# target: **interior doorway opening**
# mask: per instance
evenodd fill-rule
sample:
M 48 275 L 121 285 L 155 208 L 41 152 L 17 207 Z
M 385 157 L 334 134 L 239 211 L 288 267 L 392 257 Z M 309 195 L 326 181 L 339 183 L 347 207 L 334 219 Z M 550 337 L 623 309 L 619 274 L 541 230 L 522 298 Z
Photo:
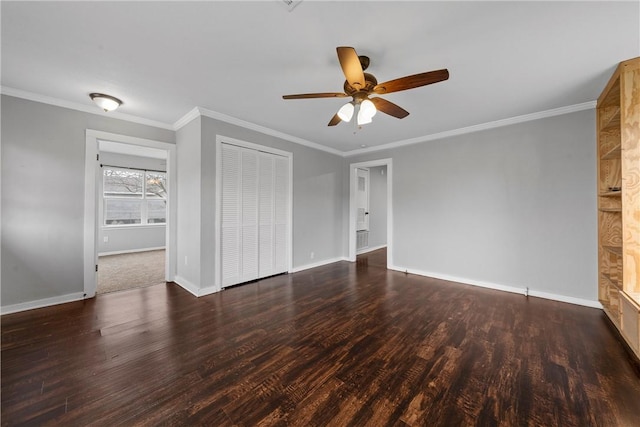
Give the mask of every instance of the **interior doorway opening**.
M 176 148 L 173 144 L 91 130 L 86 132 L 85 180 L 84 285 L 85 299 L 97 294 L 173 281 L 175 273 L 176 215 L 175 195 L 176 181 L 175 175 Z
M 98 276 L 96 293 L 100 294 L 148 286 L 165 283 L 166 257 L 166 228 L 168 187 L 167 182 L 167 151 L 159 149 L 110 141 L 98 140 L 101 175 L 97 183 L 98 210 L 97 214 L 98 240 Z
M 393 241 L 392 176 L 393 178 L 392 159 L 389 158 L 350 164 L 349 170 L 350 180 L 349 184 L 350 192 L 349 215 L 349 261 L 356 262 L 356 254 L 380 249 L 386 247 L 386 262 L 387 268 L 392 265 Z M 379 184 L 384 183 L 384 195 L 380 196 L 379 186 L 375 191 L 374 200 L 371 193 L 372 178 Z M 372 200 L 378 215 L 374 217 L 373 212 Z M 384 222 L 384 227 L 379 224 L 380 220 Z M 373 232 L 372 225 L 376 228 L 376 233 Z

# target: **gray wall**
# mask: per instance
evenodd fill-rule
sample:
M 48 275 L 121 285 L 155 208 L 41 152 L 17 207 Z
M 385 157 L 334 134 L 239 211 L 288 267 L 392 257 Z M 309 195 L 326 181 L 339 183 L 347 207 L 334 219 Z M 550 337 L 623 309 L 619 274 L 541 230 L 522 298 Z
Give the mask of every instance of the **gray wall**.
M 343 161 L 341 157 L 207 117 L 199 117 L 180 129 L 176 134 L 178 167 L 178 220 L 177 281 L 184 279 L 196 288 L 213 288 L 215 283 L 216 145 L 217 135 L 262 145 L 293 153 L 293 268 L 342 257 L 342 241 Z M 314 258 L 309 257 L 314 251 Z
M 118 227 L 114 226 L 106 227 L 102 225 L 104 221 L 104 211 L 103 198 L 99 196 L 98 216 L 99 220 L 98 253 L 126 252 L 154 248 L 164 247 L 166 243 L 166 225 L 147 225 Z M 118 153 L 100 152 L 100 160 L 102 164 L 113 166 L 137 168 L 152 170 L 166 171 L 166 160 L 160 159 L 127 155 Z M 102 195 L 103 183 L 100 179 L 98 185 L 98 195 Z M 108 242 L 104 241 L 106 236 Z
M 595 138 L 595 110 L 589 110 L 433 141 L 347 158 L 348 163 L 393 157 L 393 257 L 395 266 L 423 272 L 531 290 L 593 301 L 597 301 L 597 273 L 596 269 L 597 245 L 595 183 L 596 179 Z
M 387 165 L 369 168 L 370 172 L 369 227 L 369 235 L 368 242 L 370 248 L 378 247 L 387 244 Z
M 178 237 L 177 274 L 203 288 L 214 284 L 215 234 L 215 138 L 217 134 L 293 152 L 293 268 L 345 256 L 347 247 L 348 163 L 392 157 L 394 164 L 394 263 L 397 267 L 514 287 L 528 287 L 534 290 L 596 301 L 597 295 L 596 277 L 595 120 L 591 110 L 343 159 L 337 156 L 209 118 L 199 118 L 175 132 L 2 95 L 1 141 L 2 276 L 1 305 L 5 306 L 83 291 L 84 150 L 86 128 L 167 142 L 178 141 Z
M 166 244 L 166 227 L 163 225 L 144 225 L 132 227 L 100 227 L 99 231 L 98 250 L 100 255 L 107 255 L 117 253 L 125 253 L 164 248 Z M 107 236 L 108 242 L 104 241 Z
M 1 219 L 2 223 L 1 305 L 5 306 L 84 291 L 83 274 L 83 243 L 85 136 L 86 128 L 173 143 L 175 132 L 49 105 L 2 95 L 1 139 L 2 185 Z
M 210 286 L 214 280 L 213 261 L 216 257 L 214 244 L 215 230 L 213 219 L 215 215 L 215 149 L 216 135 L 221 135 L 286 151 L 293 153 L 293 268 L 317 262 L 343 257 L 342 246 L 342 205 L 344 195 L 342 185 L 344 175 L 342 157 L 310 148 L 271 136 L 206 117 L 202 117 L 202 157 L 203 161 L 202 216 L 208 219 L 202 231 L 203 252 L 203 260 L 207 259 L 203 277 L 203 286 Z M 314 251 L 314 259 L 310 258 L 310 253 Z
M 177 205 L 178 209 L 177 240 L 177 252 L 176 275 L 195 285 L 200 284 L 201 270 L 200 263 L 201 217 L 201 119 L 198 117 L 177 131 L 176 135 L 177 153 Z

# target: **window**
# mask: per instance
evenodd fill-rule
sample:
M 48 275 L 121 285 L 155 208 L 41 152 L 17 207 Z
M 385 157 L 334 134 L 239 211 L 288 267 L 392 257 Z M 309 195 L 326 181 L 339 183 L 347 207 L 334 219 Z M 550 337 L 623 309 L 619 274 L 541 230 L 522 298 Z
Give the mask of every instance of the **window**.
M 166 224 L 166 173 L 160 172 L 108 167 L 103 167 L 103 174 L 104 225 L 133 225 Z

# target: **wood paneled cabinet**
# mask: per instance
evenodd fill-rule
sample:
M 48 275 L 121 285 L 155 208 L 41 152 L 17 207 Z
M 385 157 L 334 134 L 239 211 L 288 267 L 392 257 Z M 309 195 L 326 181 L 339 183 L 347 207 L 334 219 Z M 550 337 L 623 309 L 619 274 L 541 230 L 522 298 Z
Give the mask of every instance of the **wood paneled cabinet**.
M 620 63 L 598 100 L 597 105 L 598 207 L 598 241 L 599 299 L 607 314 L 640 360 L 640 57 Z

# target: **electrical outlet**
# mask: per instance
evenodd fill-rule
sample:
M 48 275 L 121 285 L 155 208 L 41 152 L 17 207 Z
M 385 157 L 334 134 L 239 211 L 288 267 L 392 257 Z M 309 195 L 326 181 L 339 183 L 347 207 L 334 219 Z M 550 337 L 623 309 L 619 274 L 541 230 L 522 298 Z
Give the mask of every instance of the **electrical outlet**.
M 314 259 L 315 255 L 313 251 L 310 253 L 310 259 Z
M 103 236 L 103 241 L 104 243 L 108 243 L 109 239 L 109 237 L 107 236 Z

